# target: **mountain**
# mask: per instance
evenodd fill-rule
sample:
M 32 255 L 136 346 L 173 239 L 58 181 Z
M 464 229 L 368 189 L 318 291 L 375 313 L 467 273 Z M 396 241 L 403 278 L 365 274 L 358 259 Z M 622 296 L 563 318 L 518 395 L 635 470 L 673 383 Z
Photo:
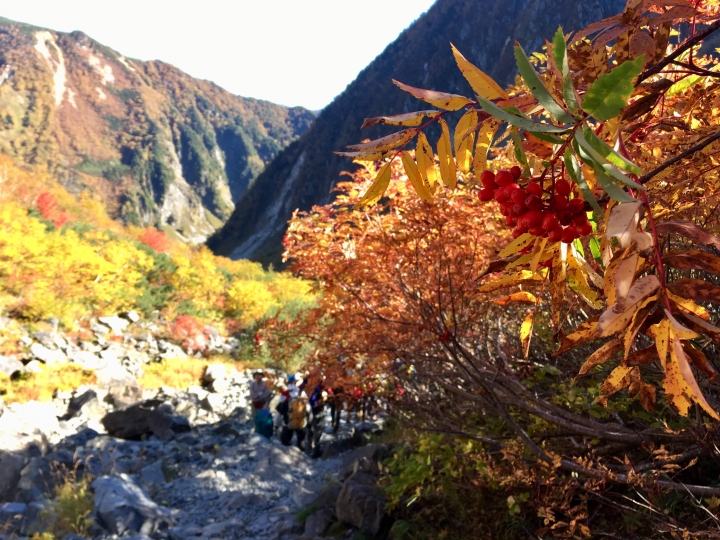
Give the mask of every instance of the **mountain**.
M 66 33 L 56 32 L 0 18 L 0 150 L 24 164 L 45 167 L 76 195 L 85 191 L 102 200 L 112 216 L 134 225 L 154 225 L 191 243 L 201 242 L 230 216 L 236 200 L 280 151 L 308 129 L 316 115 L 302 107 L 289 108 L 264 101 L 235 96 L 210 82 L 196 79 L 161 61 L 144 62 L 127 58 L 79 32 Z
M 339 178 L 339 173 L 352 167 L 349 160 L 335 156 L 332 152 L 365 138 L 375 138 L 388 133 L 390 129 L 377 127 L 359 131 L 364 118 L 426 109 L 428 105 L 414 99 L 393 85 L 392 78 L 414 86 L 470 95 L 471 90 L 455 64 L 449 45 L 451 41 L 470 60 L 502 84 L 512 83 L 515 75 L 513 46 L 516 39 L 529 51 L 539 50 L 545 37 L 551 39 L 560 24 L 567 31 L 580 29 L 589 23 L 621 12 L 626 0 L 473 0 L 437 0 L 435 4 L 391 44 L 326 108 L 303 136 L 280 153 L 239 200 L 232 215 L 225 225 L 208 240 L 208 245 L 217 253 L 236 258 L 251 258 L 265 262 L 277 262 L 282 249 L 281 244 L 287 221 L 296 207 L 305 210 L 316 204 L 326 204 L 331 198 L 330 190 Z

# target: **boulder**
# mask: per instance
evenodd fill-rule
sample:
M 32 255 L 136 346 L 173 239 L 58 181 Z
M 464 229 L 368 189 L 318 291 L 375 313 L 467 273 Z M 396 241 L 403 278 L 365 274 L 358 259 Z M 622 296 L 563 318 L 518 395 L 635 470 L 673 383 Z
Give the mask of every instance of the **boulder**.
M 84 369 L 89 370 L 96 370 L 104 364 L 94 353 L 86 350 L 78 350 L 70 353 L 68 357 L 70 361 L 77 364 Z
M 22 451 L 34 446 L 43 453 L 49 442 L 62 432 L 57 417 L 58 411 L 53 403 L 45 402 L 30 401 L 23 404 L 14 403 L 7 407 L 0 419 L 0 441 L 2 441 L 2 449 L 8 451 Z
M 203 382 L 210 387 L 213 392 L 218 393 L 226 392 L 230 386 L 230 379 L 229 379 L 226 366 L 222 364 L 211 364 L 207 366 L 203 375 Z
M 139 321 L 140 320 L 140 316 L 136 311 L 132 310 L 131 310 L 124 313 L 124 317 L 130 321 L 131 323 L 135 323 Z
M 49 349 L 56 349 L 61 348 L 63 349 L 67 347 L 67 341 L 60 335 L 54 332 L 39 331 L 32 334 L 31 335 L 32 338 L 44 346 Z
M 23 363 L 18 360 L 14 357 L 10 356 L 6 356 L 0 355 L 0 373 L 3 373 L 9 377 L 11 377 L 17 373 L 21 373 L 25 371 Z
M 215 394 L 208 394 L 201 402 L 201 407 L 205 410 L 218 414 L 225 410 L 225 403 L 222 395 Z
M 138 439 L 145 435 L 153 434 L 149 424 L 150 415 L 154 409 L 163 402 L 159 400 L 147 400 L 135 404 L 123 409 L 114 411 L 105 415 L 101 421 L 107 432 L 112 436 L 125 439 Z
M 24 514 L 24 519 L 20 531 L 22 535 L 27 536 L 39 535 L 52 529 L 57 520 L 57 516 L 52 509 L 52 502 L 49 500 L 33 501 L 28 504 Z
M 109 317 L 99 317 L 98 321 L 109 328 L 115 335 L 120 336 L 122 335 L 124 330 L 129 326 L 130 322 L 126 319 L 116 316 Z
M 162 403 L 150 413 L 148 424 L 151 431 L 159 438 L 163 440 L 170 440 L 177 434 L 190 432 L 191 428 L 187 419 L 183 416 L 176 413 L 173 407 L 170 403 Z
M 157 340 L 157 346 L 161 354 L 159 355 L 161 359 L 169 358 L 186 359 L 188 355 L 179 346 L 168 342 L 164 340 Z
M 155 503 L 127 475 L 99 477 L 91 484 L 95 492 L 95 515 L 97 523 L 112 534 L 121 535 L 136 533 L 151 535 L 172 525 L 174 521 L 170 510 Z
M 322 537 L 323 536 L 334 519 L 334 512 L 328 509 L 322 509 L 310 515 L 307 519 L 305 523 L 304 535 L 310 538 Z
M 7 501 L 11 500 L 20 479 L 20 473 L 27 463 L 28 459 L 25 455 L 13 452 L 5 452 L 0 457 L 0 501 Z
M 159 460 L 141 469 L 139 473 L 140 478 L 145 485 L 149 488 L 154 488 L 162 486 L 166 483 L 165 475 L 163 469 L 162 461 Z
M 25 365 L 25 371 L 29 373 L 39 373 L 43 371 L 43 366 L 44 364 L 38 360 L 34 359 L 29 362 L 29 363 Z
M 43 363 L 51 365 L 52 364 L 67 362 L 67 358 L 61 350 L 57 349 L 50 349 L 39 343 L 33 343 L 30 347 L 30 352 L 34 359 L 36 359 Z
M 294 484 L 290 491 L 291 498 L 298 507 L 304 507 L 310 505 L 316 498 L 322 489 L 322 484 L 320 483 L 306 480 L 302 480 L 299 482 Z
M 121 385 L 117 386 L 109 386 L 107 394 L 104 400 L 119 409 L 128 407 L 142 400 L 143 396 L 142 389 L 134 385 Z
M 63 418 L 65 420 L 83 415 L 86 419 L 100 419 L 106 412 L 99 401 L 96 391 L 88 388 L 85 392 L 78 394 L 71 398 L 68 404 L 68 410 L 66 414 Z
M 114 363 L 107 363 L 95 372 L 97 383 L 101 388 L 108 388 L 118 386 L 139 386 L 136 378 L 123 367 L 121 365 Z
M 339 480 L 343 481 L 357 471 L 361 471 L 376 475 L 380 472 L 378 462 L 384 458 L 388 451 L 386 445 L 372 444 L 357 448 L 346 455 L 343 459 L 338 475 Z
M 375 487 L 356 481 L 351 477 L 343 485 L 336 503 L 335 512 L 338 520 L 361 530 L 373 536 L 377 535 L 381 528 L 385 515 L 385 508 L 386 502 Z
M 23 522 L 27 504 L 16 502 L 9 502 L 7 503 L 0 504 L 0 530 L 7 533 L 11 534 L 19 532 Z

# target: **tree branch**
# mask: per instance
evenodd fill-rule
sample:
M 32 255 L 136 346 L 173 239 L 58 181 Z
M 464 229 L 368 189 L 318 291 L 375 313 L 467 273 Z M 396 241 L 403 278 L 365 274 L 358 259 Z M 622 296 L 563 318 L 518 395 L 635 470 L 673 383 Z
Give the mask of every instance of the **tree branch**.
M 720 130 L 706 139 L 674 157 L 666 161 L 658 167 L 642 176 L 638 179 L 638 183 L 644 184 L 661 172 L 678 162 L 686 158 L 691 156 L 698 151 L 708 146 L 720 138 Z

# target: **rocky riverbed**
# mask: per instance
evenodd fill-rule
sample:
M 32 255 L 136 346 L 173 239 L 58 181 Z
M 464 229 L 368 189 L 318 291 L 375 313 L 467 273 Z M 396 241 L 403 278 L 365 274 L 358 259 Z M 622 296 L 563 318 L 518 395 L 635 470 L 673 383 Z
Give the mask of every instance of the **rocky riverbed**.
M 250 373 L 231 370 L 226 365 L 209 363 L 202 380 L 186 388 L 143 389 L 136 380 L 143 366 L 163 355 L 186 355 L 179 345 L 158 340 L 150 333 L 138 340 L 139 322 L 131 316 L 99 319 L 93 340 L 74 342 L 56 331 L 27 335 L 27 354 L 19 358 L 0 357 L 0 366 L 16 375 L 53 362 L 81 363 L 96 373 L 96 382 L 70 391 L 56 392 L 53 401 L 0 405 L 0 540 L 27 538 L 50 532 L 61 538 L 149 538 L 179 540 L 195 538 L 278 540 L 330 538 L 352 538 L 362 530 L 365 538 L 384 535 L 388 525 L 382 498 L 376 491 L 377 461 L 387 452 L 384 447 L 362 444 L 383 422 L 346 424 L 335 435 L 327 427 L 321 439 L 322 459 L 312 459 L 298 448 L 281 446 L 276 436 L 269 439 L 255 434 L 247 395 Z M 59 486 L 86 490 L 90 506 L 82 536 L 57 529 L 65 510 L 58 505 Z M 212 346 L 229 353 L 236 344 L 218 337 Z M 123 339 L 112 341 L 102 337 L 112 333 Z

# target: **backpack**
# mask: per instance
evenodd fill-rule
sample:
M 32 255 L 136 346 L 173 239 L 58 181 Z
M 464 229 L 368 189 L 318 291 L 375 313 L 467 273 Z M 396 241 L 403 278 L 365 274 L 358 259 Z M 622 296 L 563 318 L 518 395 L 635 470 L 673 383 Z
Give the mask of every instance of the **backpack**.
M 260 409 L 257 413 L 255 417 L 255 431 L 260 434 L 268 438 L 272 437 L 273 431 L 273 420 L 270 411 L 264 409 Z
M 306 414 L 306 404 L 305 399 L 300 398 L 296 398 L 289 402 L 289 411 L 288 415 L 289 419 L 289 424 L 292 429 L 305 429 L 307 421 Z

